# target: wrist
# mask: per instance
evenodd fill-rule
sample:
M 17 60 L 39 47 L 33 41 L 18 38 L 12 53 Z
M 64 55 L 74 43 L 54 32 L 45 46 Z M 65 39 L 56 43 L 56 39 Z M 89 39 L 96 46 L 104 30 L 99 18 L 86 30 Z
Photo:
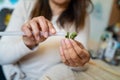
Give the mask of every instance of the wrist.
M 38 44 L 36 44 L 36 42 L 27 38 L 23 37 L 24 44 L 30 49 L 32 49 L 38 46 Z
M 33 45 L 29 45 L 25 44 L 28 48 L 32 50 L 33 49 L 39 45 L 37 44 Z

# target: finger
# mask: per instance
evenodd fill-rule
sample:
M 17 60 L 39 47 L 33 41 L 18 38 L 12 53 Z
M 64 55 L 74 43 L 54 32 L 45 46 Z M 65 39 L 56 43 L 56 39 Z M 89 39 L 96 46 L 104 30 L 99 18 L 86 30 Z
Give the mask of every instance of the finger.
M 88 61 L 88 57 L 86 57 L 90 55 L 86 53 L 87 52 L 82 51 L 86 49 L 81 49 L 80 45 L 78 45 L 75 41 L 71 40 L 70 40 L 72 44 L 74 47 L 74 48 L 78 55 L 80 60 L 81 60 L 81 67 L 83 65 Z
M 90 55 L 87 50 L 83 47 L 83 49 L 81 49 L 81 45 L 82 47 L 83 45 L 79 43 L 79 44 L 76 42 L 72 40 L 70 40 L 74 46 L 77 46 L 73 48 L 76 49 L 77 52 L 79 56 L 82 60 L 83 64 L 84 64 L 90 60 Z M 79 48 L 79 46 L 80 46 L 80 47 Z
M 62 40 L 62 48 L 66 59 L 72 67 L 73 66 L 75 65 L 74 62 L 74 60 L 73 62 L 70 56 L 70 52 L 69 54 L 68 50 L 66 46 L 67 44 L 66 45 L 65 40 Z
M 75 41 L 77 45 L 79 45 L 81 49 L 84 49 L 84 46 L 79 42 L 75 40 L 70 39 L 70 40 Z
M 50 34 L 55 34 L 56 32 L 56 31 L 53 25 L 50 21 L 46 19 L 47 23 L 49 27 L 49 30 Z
M 38 42 L 42 42 L 46 40 L 48 38 L 43 37 L 45 36 L 40 36 L 40 41 Z
M 66 39 L 65 42 L 69 53 L 72 60 L 72 62 L 73 60 L 75 65 L 81 64 L 81 61 L 78 55 L 77 54 L 77 53 L 74 49 L 74 48 L 71 43 L 69 39 Z
M 28 46 L 26 47 L 33 48 L 30 46 L 36 44 L 36 42 L 31 30 L 28 26 L 27 24 L 24 24 L 22 28 L 22 32 L 23 31 L 25 35 L 23 35 L 23 37 L 24 43 Z M 33 42 L 32 43 L 28 41 L 32 40 Z
M 22 30 L 24 32 L 25 36 L 29 37 L 29 38 L 33 36 L 32 33 L 32 32 L 28 27 L 27 25 L 23 25 Z
M 32 32 L 37 42 L 38 41 L 40 40 L 40 31 L 38 27 L 38 24 L 34 21 L 32 19 L 32 22 L 31 20 L 29 24 L 32 29 Z
M 37 18 L 38 23 L 42 31 L 43 33 L 44 31 L 44 37 L 48 38 L 46 37 L 48 37 L 49 29 L 46 19 L 42 16 L 41 16 Z
M 63 63 L 66 63 L 64 64 L 69 65 L 69 62 L 66 60 L 62 47 L 60 47 L 60 53 Z
M 84 55 L 84 61 L 85 63 L 89 62 L 90 58 L 90 55 L 88 51 L 84 49 L 83 51 Z
M 70 39 L 71 44 L 73 45 L 74 49 L 77 53 L 77 54 L 82 61 L 81 55 L 80 57 L 80 53 L 82 53 L 82 49 L 81 48 L 75 41 Z

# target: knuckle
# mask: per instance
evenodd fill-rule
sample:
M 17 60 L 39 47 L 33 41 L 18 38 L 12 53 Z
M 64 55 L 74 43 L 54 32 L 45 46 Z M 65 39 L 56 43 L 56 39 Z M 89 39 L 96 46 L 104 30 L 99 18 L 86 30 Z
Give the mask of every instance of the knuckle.
M 32 33 L 29 33 L 28 36 L 29 38 L 32 37 Z
M 42 27 L 41 25 L 41 29 L 45 32 L 49 30 L 47 26 L 43 25 Z
M 42 27 L 43 31 L 47 31 L 47 29 L 44 25 L 44 27 Z
M 54 25 L 50 22 L 48 22 L 49 26 L 53 26 Z
M 44 16 L 41 16 L 37 17 L 38 20 L 40 20 L 44 19 Z
M 76 61 L 77 59 L 78 61 L 78 57 L 75 55 L 71 58 Z
M 73 49 L 71 45 L 69 43 L 67 48 L 71 50 L 72 49 Z
M 73 52 L 73 50 L 72 46 L 68 44 L 66 48 L 64 49 L 71 51 L 69 52 Z
M 27 35 L 28 38 L 31 38 L 31 35 Z
M 29 24 L 31 25 L 36 21 L 33 20 L 31 20 Z
M 80 51 L 79 49 L 79 53 L 83 53 L 85 52 L 81 49 Z
M 74 50 L 72 49 L 74 48 L 70 48 L 68 49 L 70 53 L 74 53 L 75 54 Z
M 25 31 L 26 27 L 24 24 L 21 29 L 23 31 Z
M 27 25 L 27 23 L 24 23 L 21 28 L 21 29 L 25 29 Z
M 38 18 L 36 17 L 35 17 L 31 20 L 36 20 Z
M 29 24 L 29 26 L 32 26 L 32 21 L 30 21 Z
M 35 34 L 33 35 L 38 36 L 39 35 L 39 31 L 37 31 L 33 33 Z
M 79 49 L 78 52 L 78 53 L 80 56 L 83 52 L 84 51 Z
M 29 38 L 33 37 L 32 36 L 32 33 L 30 33 L 26 32 L 26 36 Z
M 65 58 L 69 61 L 72 59 L 68 57 L 69 58 Z
M 44 18 L 44 16 L 40 16 L 40 18 Z
M 36 19 L 39 23 L 41 21 L 41 17 L 36 17 L 38 18 L 34 18 L 35 21 Z

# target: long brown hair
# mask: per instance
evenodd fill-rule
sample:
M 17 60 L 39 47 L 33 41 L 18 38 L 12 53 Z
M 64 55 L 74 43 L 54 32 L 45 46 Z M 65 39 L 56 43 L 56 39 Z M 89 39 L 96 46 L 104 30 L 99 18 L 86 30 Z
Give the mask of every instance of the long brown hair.
M 75 23 L 75 27 L 76 31 L 80 30 L 80 29 L 84 28 L 86 13 L 87 15 L 87 8 L 89 5 L 90 3 L 91 5 L 91 0 L 71 0 L 66 10 L 62 12 L 57 21 L 61 26 L 63 28 L 65 28 L 65 24 L 68 23 L 73 23 L 73 22 Z M 49 20 L 51 20 L 53 15 L 52 14 L 51 7 L 50 9 L 49 1 L 47 0 L 38 0 L 35 5 L 31 13 L 31 17 L 30 15 L 31 18 L 39 16 L 43 16 Z

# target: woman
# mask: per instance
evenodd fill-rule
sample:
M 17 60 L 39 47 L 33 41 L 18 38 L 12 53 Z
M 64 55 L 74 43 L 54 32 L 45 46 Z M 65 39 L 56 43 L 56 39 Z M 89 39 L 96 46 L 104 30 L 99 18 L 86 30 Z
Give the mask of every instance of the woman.
M 0 42 L 0 64 L 3 65 L 3 69 L 7 80 L 12 80 L 10 79 L 17 80 L 21 79 L 24 80 L 35 80 L 39 78 L 48 70 L 62 61 L 65 65 L 71 67 L 68 69 L 78 69 L 90 60 L 90 56 L 87 50 L 86 51 L 88 38 L 89 30 L 89 18 L 86 10 L 89 5 L 91 1 L 89 0 L 21 0 L 14 11 L 10 22 L 8 27 L 5 31 L 23 31 L 25 35 L 21 37 L 20 36 L 10 37 L 2 37 L 1 41 Z M 75 31 L 79 34 L 76 38 L 76 40 L 66 39 L 64 37 L 60 36 L 49 36 L 49 34 L 53 35 L 57 32 L 65 33 L 66 32 L 75 32 Z M 44 34 L 40 34 L 41 31 Z M 11 65 L 6 65 L 8 64 L 13 64 Z

